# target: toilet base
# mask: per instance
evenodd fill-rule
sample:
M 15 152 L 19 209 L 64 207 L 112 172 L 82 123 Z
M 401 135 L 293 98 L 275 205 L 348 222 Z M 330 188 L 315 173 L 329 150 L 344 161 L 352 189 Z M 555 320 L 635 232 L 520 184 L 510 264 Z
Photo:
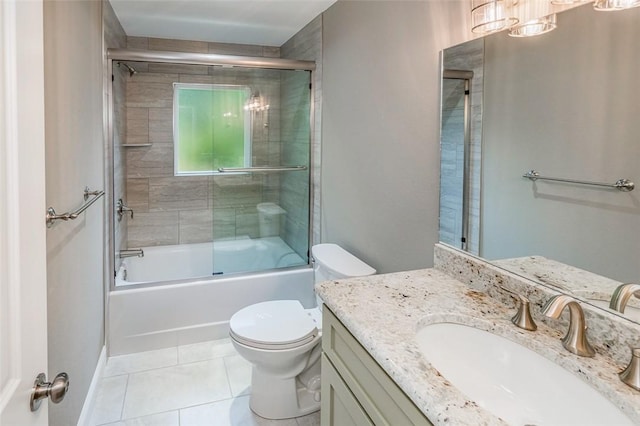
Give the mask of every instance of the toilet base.
M 253 412 L 261 417 L 276 420 L 303 416 L 318 411 L 320 407 L 320 389 L 310 389 L 304 384 L 299 381 L 297 377 L 289 378 L 284 378 L 273 376 L 257 370 L 254 365 L 252 372 L 252 381 L 250 399 L 250 407 Z M 313 382 L 309 386 L 315 387 Z M 318 363 L 318 376 L 320 363 Z

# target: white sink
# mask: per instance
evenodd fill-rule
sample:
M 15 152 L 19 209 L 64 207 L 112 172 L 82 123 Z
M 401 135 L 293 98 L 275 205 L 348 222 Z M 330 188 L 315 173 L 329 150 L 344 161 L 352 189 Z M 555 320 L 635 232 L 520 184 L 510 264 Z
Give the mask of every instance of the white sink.
M 621 315 L 629 319 L 640 323 L 640 309 L 637 308 L 628 304 L 627 305 L 624 313 L 616 312 L 618 311 L 612 310 L 612 311 L 619 315 Z M 593 299 L 588 299 L 588 302 L 596 306 L 603 308 L 609 309 L 609 301 L 605 301 Z
M 497 335 L 468 326 L 450 323 L 436 323 L 420 329 L 417 334 L 417 340 L 422 354 L 433 367 L 468 398 L 483 408 L 513 425 L 634 425 L 631 421 L 609 401 L 594 389 L 561 367 L 529 349 Z

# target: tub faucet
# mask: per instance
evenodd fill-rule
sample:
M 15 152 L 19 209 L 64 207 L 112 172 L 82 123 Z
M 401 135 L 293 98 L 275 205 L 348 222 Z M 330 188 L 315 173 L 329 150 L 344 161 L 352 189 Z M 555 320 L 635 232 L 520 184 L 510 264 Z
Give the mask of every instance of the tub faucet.
M 542 312 L 548 317 L 558 319 L 565 307 L 569 306 L 570 318 L 570 323 L 568 332 L 562 340 L 563 347 L 570 352 L 580 356 L 591 357 L 595 356 L 595 351 L 588 342 L 586 334 L 587 328 L 583 310 L 575 299 L 566 295 L 556 295 L 547 301 L 544 306 Z
M 141 258 L 144 257 L 144 251 L 140 248 L 137 248 L 133 249 L 128 249 L 120 250 L 117 254 L 118 258 L 137 257 Z
M 609 307 L 614 310 L 623 313 L 630 298 L 633 294 L 640 299 L 640 284 L 627 283 L 619 286 L 613 292 Z
M 120 198 L 117 202 L 116 207 L 116 212 L 118 217 L 118 221 L 121 221 L 123 216 L 128 213 L 130 214 L 130 218 L 133 219 L 134 215 L 133 209 L 125 205 L 124 201 Z

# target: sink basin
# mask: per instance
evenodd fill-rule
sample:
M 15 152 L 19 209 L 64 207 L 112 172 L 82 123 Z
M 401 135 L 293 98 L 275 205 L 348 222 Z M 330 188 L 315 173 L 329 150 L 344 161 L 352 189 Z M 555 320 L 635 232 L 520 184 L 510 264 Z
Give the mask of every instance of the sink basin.
M 424 357 L 443 376 L 469 399 L 493 414 L 514 425 L 632 425 L 635 424 L 610 402 L 594 389 L 558 365 L 527 348 L 495 334 L 464 325 L 449 323 L 436 323 L 424 327 L 417 332 L 417 341 Z
M 640 309 L 637 308 L 628 304 L 625 309 L 624 313 L 615 312 L 619 315 L 625 316 L 627 318 L 640 323 Z M 593 299 L 588 299 L 588 302 L 596 306 L 603 308 L 609 309 L 609 301 L 605 301 Z

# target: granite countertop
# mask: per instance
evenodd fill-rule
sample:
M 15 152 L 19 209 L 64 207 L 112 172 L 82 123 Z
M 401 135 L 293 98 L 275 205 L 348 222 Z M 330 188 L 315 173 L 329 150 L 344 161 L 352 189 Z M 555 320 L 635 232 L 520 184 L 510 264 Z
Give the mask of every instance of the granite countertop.
M 617 375 L 621 367 L 605 355 L 599 354 L 594 358 L 577 357 L 562 348 L 560 340 L 563 334 L 538 321 L 538 332 L 529 332 L 516 327 L 509 321 L 515 312 L 515 305 L 506 305 L 481 292 L 475 290 L 437 269 L 427 269 L 320 283 L 315 287 L 325 303 L 386 372 L 435 425 L 457 424 L 474 425 L 496 425 L 507 423 L 469 400 L 422 357 L 415 339 L 418 329 L 431 323 L 450 322 L 468 325 L 495 333 L 532 349 L 588 382 L 617 406 L 632 420 L 640 424 L 640 394 L 619 381 Z

